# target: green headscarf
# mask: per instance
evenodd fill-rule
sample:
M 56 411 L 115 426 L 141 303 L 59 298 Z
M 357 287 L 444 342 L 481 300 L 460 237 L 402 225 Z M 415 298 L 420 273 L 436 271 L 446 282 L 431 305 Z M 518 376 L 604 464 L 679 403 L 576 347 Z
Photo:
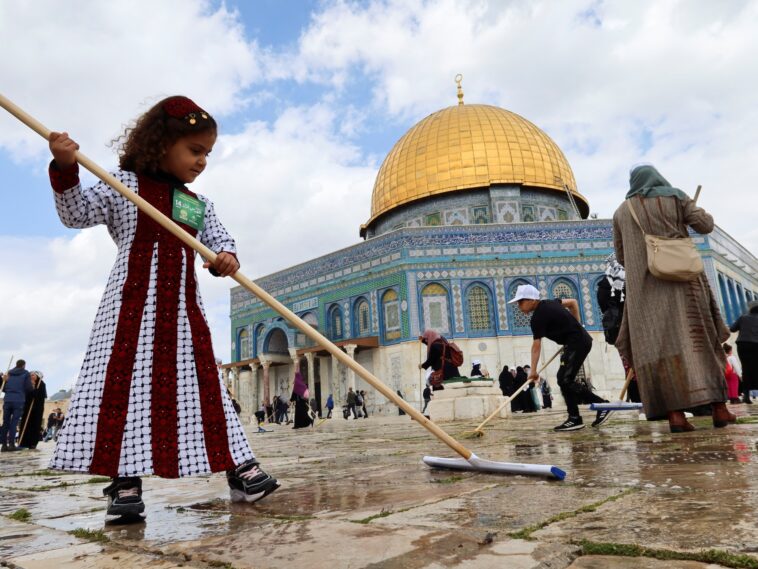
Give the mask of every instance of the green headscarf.
M 668 197 L 673 196 L 683 200 L 689 197 L 681 190 L 672 186 L 652 165 L 642 165 L 634 168 L 630 173 L 630 189 L 626 196 L 626 200 L 638 194 L 644 197 Z

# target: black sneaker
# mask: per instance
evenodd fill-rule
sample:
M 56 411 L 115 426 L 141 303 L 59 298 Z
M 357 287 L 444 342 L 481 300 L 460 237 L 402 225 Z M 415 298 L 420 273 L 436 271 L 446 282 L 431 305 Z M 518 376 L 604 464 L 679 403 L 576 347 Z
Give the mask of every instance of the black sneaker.
M 597 411 L 596 419 L 592 422 L 591 427 L 598 427 L 607 421 L 614 410 L 602 409 Z
M 585 426 L 581 417 L 574 418 L 570 417 L 564 422 L 560 425 L 555 427 L 553 430 L 558 432 L 569 431 L 573 431 L 583 429 Z
M 243 502 L 253 503 L 263 498 L 276 490 L 280 485 L 276 480 L 264 472 L 258 467 L 259 463 L 255 460 L 251 460 L 237 467 L 235 470 L 227 471 L 227 479 L 230 490 L 230 497 L 232 502 Z
M 109 516 L 116 516 L 133 517 L 138 516 L 144 512 L 145 507 L 142 497 L 141 479 L 137 477 L 119 477 L 113 479 L 110 485 L 103 489 L 103 495 L 108 496 L 108 505 L 106 514 Z

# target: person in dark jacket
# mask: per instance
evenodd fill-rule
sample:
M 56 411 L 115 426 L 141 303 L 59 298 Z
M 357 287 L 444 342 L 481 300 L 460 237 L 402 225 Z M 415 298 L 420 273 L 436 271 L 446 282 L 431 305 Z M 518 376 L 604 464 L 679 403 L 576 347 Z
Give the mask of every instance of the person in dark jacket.
M 442 381 L 455 377 L 460 377 L 460 373 L 457 367 L 447 360 L 443 360 L 443 354 L 447 340 L 434 330 L 427 329 L 419 339 L 427 348 L 426 360 L 418 366 L 425 370 L 430 367 L 436 372 L 442 369 Z M 445 388 L 441 383 L 437 385 L 432 384 L 433 390 L 441 390 Z
M 33 390 L 29 397 L 26 400 L 24 412 L 20 423 L 21 427 L 21 433 L 19 443 L 19 448 L 36 449 L 41 437 L 42 422 L 44 415 L 44 406 L 47 396 L 46 385 L 44 381 L 42 372 L 34 371 L 30 373 Z
M 55 408 L 50 414 L 47 419 L 47 426 L 45 434 L 43 438 L 43 442 L 47 442 L 50 440 L 55 439 L 60 428 L 63 422 L 63 414 L 60 408 Z
M 354 419 L 358 419 L 358 416 L 356 410 L 357 397 L 352 387 L 350 387 L 346 398 L 347 413 L 344 414 L 344 418 L 347 420 L 352 412 Z
M 423 395 L 424 405 L 422 410 L 422 414 L 425 414 L 427 408 L 430 403 L 433 396 L 432 391 L 429 385 L 427 385 L 423 391 Z
M 738 355 L 742 366 L 742 378 L 744 386 L 744 403 L 750 403 L 750 390 L 758 390 L 758 299 L 748 303 L 748 312 L 740 316 L 730 327 L 731 332 L 739 332 L 736 342 Z
M 330 393 L 328 396 L 326 403 L 326 407 L 328 412 L 326 418 L 332 418 L 332 414 L 334 406 L 334 402 L 333 395 Z
M 1 452 L 18 450 L 15 445 L 15 441 L 18 424 L 25 406 L 26 399 L 31 395 L 33 388 L 29 372 L 25 370 L 26 362 L 21 359 L 16 362 L 16 367 L 10 370 L 4 379 L 2 390 L 5 394 L 3 406 L 3 423 L 0 429 Z

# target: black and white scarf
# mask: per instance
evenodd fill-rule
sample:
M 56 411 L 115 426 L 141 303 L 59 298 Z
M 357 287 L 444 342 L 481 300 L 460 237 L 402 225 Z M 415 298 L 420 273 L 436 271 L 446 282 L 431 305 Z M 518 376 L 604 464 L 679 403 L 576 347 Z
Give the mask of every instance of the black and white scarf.
M 614 297 L 618 291 L 620 303 L 624 301 L 625 273 L 624 267 L 617 261 L 615 253 L 611 253 L 606 259 L 607 266 L 605 272 L 605 276 L 611 287 L 611 297 Z

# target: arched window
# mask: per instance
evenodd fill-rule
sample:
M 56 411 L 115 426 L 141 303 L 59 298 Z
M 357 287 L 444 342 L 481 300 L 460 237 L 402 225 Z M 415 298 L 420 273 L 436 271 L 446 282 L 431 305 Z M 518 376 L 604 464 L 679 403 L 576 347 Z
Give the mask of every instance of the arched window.
M 718 276 L 719 287 L 721 295 L 722 304 L 723 308 L 723 316 L 727 321 L 732 322 L 731 315 L 732 312 L 728 293 L 726 285 L 726 281 L 723 275 L 719 273 Z
M 315 345 L 315 341 L 301 331 L 295 331 L 295 344 L 299 347 L 309 347 Z M 315 329 L 318 330 L 318 318 L 316 314 L 312 312 L 307 312 L 299 316 L 301 319 Z
M 421 291 L 423 314 L 423 325 L 424 329 L 433 329 L 444 335 L 450 333 L 448 301 L 448 293 L 446 288 L 437 283 L 432 283 L 425 286 Z
M 519 310 L 516 302 L 512 304 L 508 304 L 510 319 L 514 332 L 523 334 L 531 332 L 531 314 L 525 314 Z M 512 299 L 515 295 L 518 285 L 532 284 L 525 280 L 519 279 L 511 283 L 508 289 L 507 299 Z
M 318 329 L 318 319 L 316 315 L 312 312 L 308 312 L 303 315 L 302 316 L 301 318 L 312 327 L 316 329 Z
M 569 299 L 574 299 L 578 300 L 578 294 L 574 285 L 569 281 L 565 279 L 559 279 L 553 283 L 551 290 L 552 298 Z
M 251 339 L 248 326 L 246 326 L 239 331 L 238 336 L 238 360 L 240 361 L 250 359 L 252 356 L 252 346 Z
M 268 354 L 288 354 L 289 343 L 286 332 L 279 328 L 272 328 L 268 334 L 264 342 L 264 352 Z
M 339 305 L 335 305 L 330 308 L 328 316 L 328 320 L 329 334 L 331 338 L 337 340 L 342 339 L 343 335 L 343 326 L 342 311 Z
M 382 299 L 384 333 L 385 339 L 390 340 L 401 338 L 401 325 L 399 309 L 399 300 L 396 290 L 390 289 L 383 294 Z
M 741 284 L 737 283 L 737 294 L 740 311 L 739 309 L 739 313 L 742 314 L 746 309 L 746 304 L 747 302 L 745 292 Z
M 727 283 L 729 294 L 731 310 L 728 320 L 730 323 L 734 321 L 739 317 L 740 313 L 740 304 L 737 297 L 735 285 L 734 281 L 732 279 L 728 279 Z
M 252 342 L 252 357 L 258 357 L 259 348 L 259 344 L 264 327 L 262 323 L 255 326 Z
M 354 331 L 357 331 L 357 336 L 365 336 L 369 335 L 371 327 L 370 310 L 369 304 L 365 298 L 360 298 L 355 304 L 353 312 L 353 316 L 355 321 L 353 328 Z
M 470 330 L 474 333 L 489 333 L 494 332 L 494 322 L 490 290 L 484 286 L 479 284 L 474 284 L 467 289 L 466 300 L 468 311 L 468 322 Z

